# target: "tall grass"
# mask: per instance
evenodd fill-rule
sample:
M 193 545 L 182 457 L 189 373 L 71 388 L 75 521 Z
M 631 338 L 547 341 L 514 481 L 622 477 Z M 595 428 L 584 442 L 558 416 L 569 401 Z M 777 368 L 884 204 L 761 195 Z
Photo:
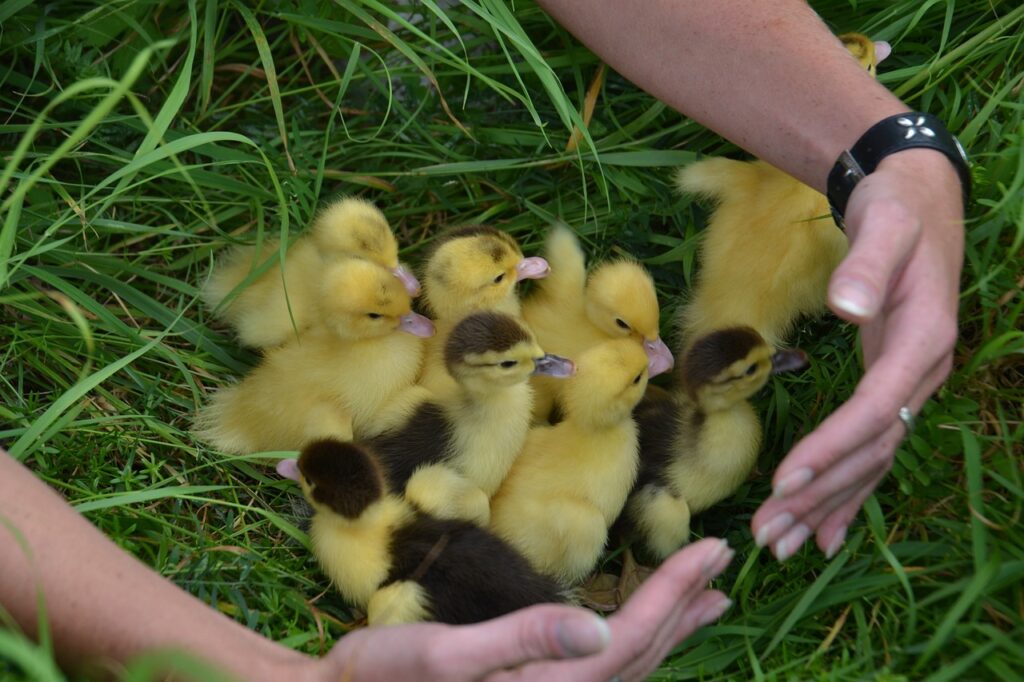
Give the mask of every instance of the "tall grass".
M 664 330 L 695 269 L 695 241 L 706 220 L 705 208 L 671 191 L 671 169 L 699 156 L 737 153 L 731 145 L 608 72 L 589 126 L 575 151 L 565 150 L 599 61 L 531 3 L 478 0 L 443 9 L 432 1 L 403 5 L 367 0 L 173 3 L 155 0 L 41 3 L 0 1 L 0 362 L 0 441 L 126 549 L 184 588 L 251 628 L 306 652 L 321 653 L 353 626 L 353 617 L 316 569 L 291 506 L 293 493 L 256 458 L 223 456 L 189 435 L 190 418 L 211 390 L 255 362 L 197 303 L 197 287 L 224 246 L 298 233 L 323 201 L 344 193 L 372 198 L 393 222 L 411 263 L 443 225 L 488 222 L 509 230 L 532 252 L 551 223 L 561 220 L 579 229 L 593 257 L 632 252 L 652 268 L 664 304 Z M 737 603 L 721 623 L 702 630 L 668 659 L 654 679 L 1024 679 L 1024 572 L 1022 452 L 1024 169 L 1024 7 L 1009 1 L 828 0 L 812 4 L 836 31 L 859 30 L 895 45 L 879 79 L 915 107 L 935 112 L 959 132 L 975 163 L 976 201 L 969 211 L 957 367 L 944 388 L 925 408 L 917 431 L 899 450 L 894 470 L 868 504 L 846 548 L 830 562 L 809 546 L 782 565 L 752 545 L 749 517 L 770 491 L 770 471 L 797 438 L 849 396 L 859 376 L 853 329 L 830 318 L 806 322 L 795 339 L 815 360 L 810 372 L 775 382 L 759 398 L 768 437 L 758 472 L 734 497 L 696 520 L 696 532 L 725 536 L 740 551 L 719 583 Z M 58 676 L 47 651 L 0 632 L 0 674 Z

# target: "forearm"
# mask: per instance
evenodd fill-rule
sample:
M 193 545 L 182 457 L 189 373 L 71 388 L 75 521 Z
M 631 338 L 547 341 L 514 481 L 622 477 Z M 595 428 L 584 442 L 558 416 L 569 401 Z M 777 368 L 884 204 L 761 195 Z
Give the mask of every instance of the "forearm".
M 37 634 L 37 591 L 41 589 L 56 651 L 63 665 L 75 666 L 96 661 L 122 662 L 148 649 L 172 647 L 183 649 L 236 674 L 242 680 L 298 679 L 311 659 L 266 639 L 203 604 L 121 550 L 26 469 L 0 449 L 0 602 L 30 637 Z M 27 543 L 32 556 L 27 556 L 7 525 L 13 526 Z
M 827 175 L 841 151 L 848 148 L 876 121 L 908 109 L 861 68 L 806 3 L 800 0 L 724 0 L 717 2 L 674 0 L 538 0 L 541 5 L 614 69 L 659 99 L 822 192 Z

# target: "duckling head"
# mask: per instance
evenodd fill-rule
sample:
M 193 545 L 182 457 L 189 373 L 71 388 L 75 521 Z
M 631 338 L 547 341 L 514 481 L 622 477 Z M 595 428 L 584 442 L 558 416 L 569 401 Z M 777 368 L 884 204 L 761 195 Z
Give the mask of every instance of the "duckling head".
M 631 337 L 642 344 L 649 360 L 649 372 L 652 377 L 669 370 L 675 365 L 671 351 L 660 337 L 659 321 L 659 306 L 653 281 L 649 273 L 638 263 L 626 259 L 604 263 L 592 272 L 587 283 L 585 304 L 586 314 L 589 320 L 611 338 Z
M 648 359 L 642 348 L 631 339 L 615 339 L 593 346 L 579 356 L 577 360 L 577 374 L 567 381 L 562 397 L 562 408 L 566 417 L 594 427 L 616 424 L 629 417 L 633 409 L 643 396 L 649 378 Z
M 339 337 L 347 339 L 363 339 L 383 336 L 398 330 L 422 337 L 430 337 L 434 331 L 433 323 L 423 316 L 412 312 L 410 295 L 399 280 L 379 265 L 363 259 L 346 259 L 331 266 L 326 270 L 321 290 L 321 312 L 324 322 Z
M 839 35 L 838 38 L 859 63 L 874 77 L 877 65 L 890 55 L 892 49 L 889 43 L 882 41 L 873 42 L 865 35 L 851 32 Z
M 278 473 L 299 483 L 305 497 L 315 511 L 333 514 L 350 521 L 358 519 L 370 505 L 381 499 L 387 492 L 382 471 L 375 457 L 364 447 L 353 443 L 332 439 L 324 439 L 306 445 L 297 460 L 291 459 L 281 460 L 277 466 Z
M 524 279 L 537 279 L 545 277 L 550 270 L 546 260 L 538 257 L 525 258 L 515 240 L 508 234 L 488 226 L 471 226 L 450 231 L 442 236 L 427 262 L 425 272 L 425 296 L 428 306 L 437 319 L 458 319 L 471 312 L 492 309 L 518 314 L 519 306 L 515 291 L 515 284 Z
M 706 411 L 724 410 L 749 397 L 764 386 L 771 374 L 798 369 L 806 365 L 806 355 L 801 350 L 784 350 L 775 352 L 759 333 L 749 327 L 734 327 L 714 331 L 696 339 L 685 353 L 680 369 L 682 386 L 688 395 Z
M 413 274 L 399 263 L 397 242 L 389 224 L 382 212 L 370 202 L 359 198 L 349 197 L 331 204 L 318 215 L 313 228 L 317 244 L 325 253 L 359 257 L 375 263 L 388 270 L 401 282 L 411 296 L 418 296 L 420 289 L 420 284 Z
M 486 311 L 468 315 L 454 327 L 446 342 L 444 360 L 449 373 L 462 385 L 475 392 L 485 392 L 497 386 L 509 386 L 525 382 L 531 375 L 542 375 L 563 378 L 570 376 L 575 372 L 575 365 L 571 360 L 551 354 L 544 353 L 529 330 L 514 318 L 506 314 L 493 311 Z

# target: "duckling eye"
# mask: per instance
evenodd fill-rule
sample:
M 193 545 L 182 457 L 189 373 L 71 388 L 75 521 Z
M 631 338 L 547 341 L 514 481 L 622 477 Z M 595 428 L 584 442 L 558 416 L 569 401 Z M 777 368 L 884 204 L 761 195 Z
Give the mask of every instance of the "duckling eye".
M 755 363 L 748 367 L 745 373 L 747 376 L 751 376 L 756 373 L 758 367 L 759 366 Z
M 498 284 L 502 282 L 505 276 L 505 273 L 501 273 L 494 278 L 493 282 L 494 284 Z
M 630 326 L 626 322 L 620 318 L 616 318 L 615 323 L 622 329 L 628 331 L 630 330 Z
M 384 316 L 383 315 L 378 313 L 368 313 L 367 316 L 371 319 L 379 319 Z
M 510 368 L 515 367 L 519 362 L 515 360 L 507 360 L 500 363 L 500 367 L 505 368 Z
M 632 382 L 634 385 L 639 384 L 643 376 L 643 372 L 642 372 L 636 376 Z

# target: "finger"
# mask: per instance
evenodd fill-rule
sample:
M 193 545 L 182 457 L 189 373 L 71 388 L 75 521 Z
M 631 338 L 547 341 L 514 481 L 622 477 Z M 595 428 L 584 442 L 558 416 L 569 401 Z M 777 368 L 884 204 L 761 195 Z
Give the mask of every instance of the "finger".
M 675 553 L 658 568 L 608 621 L 612 631 L 611 644 L 598 655 L 582 660 L 523 666 L 511 675 L 494 675 L 493 679 L 523 679 L 596 680 L 607 679 L 619 674 L 631 661 L 641 660 L 650 661 L 648 654 L 652 641 L 667 623 L 674 627 L 681 615 L 703 591 L 707 581 L 720 573 L 732 558 L 733 552 L 723 541 L 715 538 L 706 538 Z
M 849 253 L 836 269 L 830 281 L 828 293 L 830 307 L 841 317 L 855 323 L 863 323 L 873 318 L 880 311 L 891 281 L 910 255 L 920 236 L 921 224 L 916 214 L 902 201 L 888 194 L 887 188 L 870 176 L 858 184 L 851 196 L 846 222 L 851 234 L 851 245 Z
M 816 535 L 818 546 L 828 559 L 832 559 L 840 550 L 845 541 L 849 527 L 863 506 L 867 498 L 872 494 L 887 473 L 881 473 L 861 487 L 849 500 L 835 509 L 819 523 Z
M 704 590 L 684 609 L 677 609 L 671 621 L 665 624 L 641 656 L 626 665 L 617 675 L 624 680 L 645 680 L 650 674 L 671 651 L 699 628 L 719 618 L 733 603 L 720 591 Z
M 905 309 L 894 312 L 892 324 L 899 325 L 900 331 L 895 341 L 887 341 L 882 354 L 859 382 L 852 397 L 795 446 L 773 475 L 773 493 L 780 497 L 791 495 L 805 486 L 839 460 L 876 438 L 893 424 L 900 407 L 910 404 L 914 396 L 921 395 L 921 402 L 937 388 L 948 373 L 950 354 L 956 335 L 955 322 L 948 326 L 943 322 L 938 325 L 916 323 Z
M 584 609 L 557 605 L 540 605 L 521 610 L 500 618 L 476 625 L 455 628 L 436 640 L 426 654 L 424 677 L 429 679 L 476 680 L 491 672 L 524 664 L 532 661 L 551 660 L 589 656 L 604 650 L 610 643 L 610 630 L 607 623 L 597 615 Z

